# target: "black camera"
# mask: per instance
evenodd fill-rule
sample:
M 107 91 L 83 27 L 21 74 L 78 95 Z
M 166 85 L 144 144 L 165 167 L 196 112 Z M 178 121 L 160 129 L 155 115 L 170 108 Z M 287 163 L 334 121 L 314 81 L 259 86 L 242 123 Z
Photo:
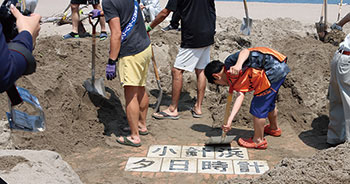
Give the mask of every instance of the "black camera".
M 7 42 L 8 42 L 14 38 L 18 33 L 18 31 L 16 25 L 16 19 L 12 14 L 10 10 L 11 3 L 12 4 L 24 15 L 29 15 L 33 12 L 30 12 L 27 10 L 22 11 L 21 8 L 21 3 L 17 0 L 4 0 L 0 8 L 0 23 L 2 24 L 3 28 L 3 32 L 5 36 Z

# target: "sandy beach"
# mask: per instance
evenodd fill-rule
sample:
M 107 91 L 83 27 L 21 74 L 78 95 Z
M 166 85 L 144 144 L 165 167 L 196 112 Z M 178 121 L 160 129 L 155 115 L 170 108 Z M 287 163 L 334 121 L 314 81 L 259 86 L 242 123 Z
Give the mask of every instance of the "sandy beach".
M 91 76 L 91 38 L 62 40 L 61 36 L 71 31 L 71 25 L 56 26 L 51 23 L 43 23 L 33 56 L 39 61 L 36 73 L 18 80 L 17 85 L 28 89 L 39 99 L 46 116 L 46 131 L 38 133 L 10 130 L 6 124 L 7 98 L 6 94 L 0 94 L 0 124 L 0 176 L 10 183 L 63 183 L 110 184 L 187 183 L 264 183 L 350 183 L 349 142 L 331 149 L 326 143 L 326 136 L 329 119 L 327 93 L 330 74 L 329 63 L 338 47 L 334 44 L 324 43 L 317 39 L 314 23 L 320 21 L 321 5 L 305 4 L 248 3 L 249 14 L 254 21 L 250 36 L 242 35 L 239 30 L 244 16 L 243 2 L 216 2 L 217 19 L 215 41 L 211 51 L 211 59 L 224 59 L 229 55 L 243 48 L 261 46 L 273 48 L 288 56 L 288 64 L 292 70 L 280 90 L 278 100 L 279 115 L 278 120 L 283 133 L 281 137 L 266 136 L 269 146 L 267 150 L 248 149 L 250 160 L 266 160 L 270 170 L 262 175 L 217 174 L 150 172 L 134 172 L 124 171 L 129 157 L 145 157 L 151 145 L 179 145 L 202 146 L 209 137 L 221 135 L 220 125 L 223 119 L 228 89 L 220 88 L 221 93 L 216 92 L 216 86 L 208 85 L 203 106 L 204 118 L 194 119 L 190 112 L 196 98 L 196 75 L 185 71 L 184 83 L 179 105 L 181 119 L 159 121 L 152 118 L 153 106 L 157 99 L 158 89 L 152 66 L 150 68 L 146 86 L 150 97 L 150 106 L 147 117 L 147 127 L 150 133 L 142 138 L 142 147 L 136 148 L 123 146 L 116 142 L 116 137 L 130 134 L 123 130 L 127 125 L 123 92 L 118 79 L 111 81 L 105 80 L 107 99 L 87 93 L 82 85 L 83 81 Z M 170 71 L 178 51 L 181 36 L 179 31 L 162 32 L 160 28 L 167 25 L 167 21 L 152 30 L 150 34 L 164 94 L 161 105 L 161 110 L 171 103 L 171 75 Z M 253 125 L 249 111 L 252 94 L 248 94 L 239 113 L 233 122 L 233 128 L 227 135 L 241 137 L 253 136 Z M 40 0 L 36 12 L 46 17 L 62 13 L 67 6 L 70 0 Z M 109 40 L 97 41 L 96 62 L 96 76 L 105 77 L 105 63 L 108 58 Z M 338 9 L 338 5 L 328 5 L 328 24 L 335 22 Z M 342 9 L 342 17 L 350 11 L 350 6 L 344 5 Z M 343 35 L 349 33 L 350 25 L 345 25 Z M 230 146 L 239 147 L 234 140 Z M 161 0 L 163 8 L 167 1 Z M 91 27 L 85 23 L 88 32 Z M 38 150 L 33 153 L 27 150 Z
M 319 21 L 320 18 L 322 5 L 320 4 L 303 4 L 281 3 L 270 3 L 248 2 L 248 8 L 249 16 L 254 20 L 272 19 L 281 18 L 289 18 L 294 20 L 299 21 L 304 24 L 312 24 Z M 245 15 L 243 4 L 244 3 L 238 2 L 216 1 L 216 12 L 218 17 L 231 17 L 239 19 L 243 19 Z M 53 1 L 45 0 L 41 0 L 36 10 L 36 12 L 45 17 L 52 16 L 63 12 L 63 11 L 68 5 L 70 1 L 68 0 Z M 72 26 L 66 25 L 58 27 L 48 24 L 43 24 L 42 27 L 41 35 L 46 36 L 59 34 L 63 35 L 69 32 Z M 339 6 L 332 4 L 328 5 L 327 14 L 327 20 L 329 24 L 336 22 Z M 343 5 L 341 12 L 341 17 L 347 14 L 350 10 L 350 5 Z M 161 6 L 163 9 L 166 6 L 167 0 L 160 0 Z M 90 26 L 86 26 L 88 30 Z M 170 19 L 170 15 L 168 19 Z

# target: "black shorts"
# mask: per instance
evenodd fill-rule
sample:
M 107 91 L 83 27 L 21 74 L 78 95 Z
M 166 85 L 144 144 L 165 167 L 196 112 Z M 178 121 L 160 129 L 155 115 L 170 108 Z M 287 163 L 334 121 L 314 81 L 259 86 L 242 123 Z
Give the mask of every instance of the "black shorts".
M 100 1 L 98 0 L 71 0 L 71 2 L 69 3 L 74 4 L 92 4 L 93 5 L 100 4 Z

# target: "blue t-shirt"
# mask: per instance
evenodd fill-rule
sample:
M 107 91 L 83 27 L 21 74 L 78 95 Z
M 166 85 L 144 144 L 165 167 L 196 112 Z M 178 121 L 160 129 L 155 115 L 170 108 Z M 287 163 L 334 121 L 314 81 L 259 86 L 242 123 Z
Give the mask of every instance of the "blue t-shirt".
M 139 53 L 146 49 L 150 44 L 150 40 L 147 34 L 142 14 L 140 8 L 138 8 L 138 13 L 137 20 L 134 27 L 132 29 L 129 34 L 121 44 L 120 52 L 119 57 L 134 55 Z M 103 0 L 102 2 L 104 14 L 107 22 L 113 18 L 118 17 L 120 18 L 121 30 L 125 28 L 130 21 L 133 15 L 134 11 L 134 0 Z
M 243 64 L 242 69 L 250 67 L 258 69 L 264 69 L 266 75 L 270 82 L 273 83 L 278 81 L 285 77 L 290 72 L 290 68 L 288 66 L 286 62 L 281 62 L 276 58 L 272 55 L 268 54 L 264 54 L 260 52 L 256 51 L 250 51 L 250 54 L 248 58 Z M 235 52 L 237 53 L 231 55 L 227 57 L 224 63 L 225 63 L 225 68 L 229 69 L 230 67 L 235 65 L 238 59 L 239 53 L 241 52 Z
M 27 66 L 27 62 L 24 56 L 19 53 L 19 52 L 11 50 L 8 49 L 8 46 L 6 42 L 5 37 L 2 31 L 2 24 L 0 24 L 0 34 L 1 32 L 0 39 L 0 93 L 4 92 L 5 91 L 14 84 L 17 79 L 21 77 L 26 70 Z M 22 45 L 30 51 L 34 50 L 33 49 L 32 37 L 30 33 L 27 31 L 23 31 L 17 35 L 11 42 L 13 42 L 18 43 Z

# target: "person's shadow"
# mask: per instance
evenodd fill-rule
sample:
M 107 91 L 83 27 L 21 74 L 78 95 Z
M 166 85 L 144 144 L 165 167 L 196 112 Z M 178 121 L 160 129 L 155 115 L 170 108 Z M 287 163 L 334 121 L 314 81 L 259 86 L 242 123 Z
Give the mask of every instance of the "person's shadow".
M 330 147 L 330 145 L 326 143 L 329 120 L 329 117 L 326 115 L 320 115 L 319 117 L 315 118 L 312 122 L 311 127 L 314 129 L 302 132 L 299 134 L 299 138 L 307 145 L 315 148 L 319 150 L 326 149 Z
M 191 127 L 192 130 L 199 132 L 205 133 L 205 136 L 210 137 L 220 137 L 222 134 L 222 129 L 220 128 L 213 128 L 210 126 L 203 124 L 193 124 Z M 240 137 L 248 138 L 249 137 L 253 137 L 254 133 L 254 131 L 250 130 L 246 130 L 234 128 L 233 128 L 225 135 L 230 136 L 235 136 L 235 138 L 233 140 L 237 141 Z
M 191 97 L 189 92 L 185 91 L 187 92 L 181 92 L 179 101 L 178 106 L 178 111 L 181 112 L 190 110 L 193 105 L 196 101 L 196 99 L 194 96 L 193 98 Z M 168 93 L 163 92 L 162 98 L 161 101 L 160 106 L 167 106 L 167 107 L 171 104 L 172 98 L 173 97 L 167 94 Z M 157 99 L 159 96 L 160 89 L 153 89 L 148 92 Z M 156 105 L 157 101 L 156 100 L 154 104 L 149 104 L 149 108 L 150 107 L 154 109 Z
M 101 123 L 103 123 L 104 127 L 104 135 L 110 136 L 113 134 L 118 137 L 119 136 L 125 135 L 128 133 L 124 131 L 123 132 L 123 128 L 128 126 L 126 115 L 120 100 L 115 94 L 115 93 L 111 88 L 105 87 L 106 92 L 111 94 L 109 99 L 108 99 L 96 94 L 88 92 L 88 95 L 91 101 L 95 106 L 99 108 L 97 111 L 98 113 L 98 118 Z

